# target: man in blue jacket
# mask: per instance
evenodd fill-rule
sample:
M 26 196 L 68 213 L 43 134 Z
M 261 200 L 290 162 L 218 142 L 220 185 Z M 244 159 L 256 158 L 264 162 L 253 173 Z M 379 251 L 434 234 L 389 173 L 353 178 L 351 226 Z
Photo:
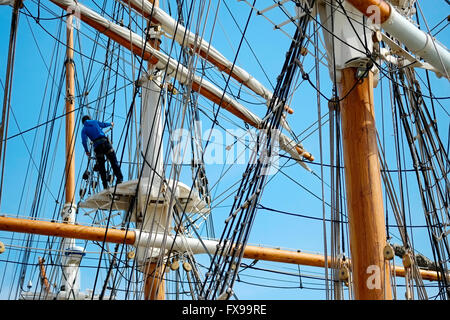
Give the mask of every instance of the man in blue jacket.
M 87 143 L 88 137 L 93 142 L 93 146 L 103 186 L 106 190 L 108 188 L 105 165 L 105 154 L 109 161 L 116 177 L 117 185 L 123 181 L 123 177 L 113 148 L 108 139 L 102 130 L 102 129 L 114 125 L 114 122 L 106 123 L 91 119 L 88 115 L 82 117 L 83 128 L 81 132 L 82 143 L 87 156 L 90 157 L 90 154 Z

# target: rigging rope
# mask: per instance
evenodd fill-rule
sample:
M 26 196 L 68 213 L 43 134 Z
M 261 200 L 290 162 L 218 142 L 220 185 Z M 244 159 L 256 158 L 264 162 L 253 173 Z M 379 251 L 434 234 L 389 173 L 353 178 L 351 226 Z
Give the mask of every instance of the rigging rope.
M 285 103 L 288 96 L 291 84 L 298 67 L 297 61 L 300 53 L 307 23 L 309 18 L 300 19 L 301 27 L 297 28 L 292 44 L 286 55 L 286 59 L 282 70 L 277 80 L 277 84 L 262 127 L 262 131 L 267 130 L 260 135 L 258 145 L 260 149 L 254 150 L 237 193 L 223 232 L 217 249 L 205 278 L 201 293 L 201 299 L 228 299 L 234 295 L 232 288 L 237 276 L 238 270 L 248 238 L 250 230 L 255 218 L 256 207 L 264 187 L 266 176 L 265 170 L 269 168 L 273 150 L 271 142 L 275 130 L 278 130 Z M 246 28 L 253 10 L 252 5 Z

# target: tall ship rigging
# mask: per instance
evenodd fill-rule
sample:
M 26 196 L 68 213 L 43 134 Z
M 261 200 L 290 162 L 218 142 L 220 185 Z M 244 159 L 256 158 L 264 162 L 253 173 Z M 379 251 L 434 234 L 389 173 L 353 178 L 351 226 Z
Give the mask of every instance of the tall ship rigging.
M 0 128 L 0 300 L 210 300 L 273 299 L 296 300 L 446 300 L 450 298 L 449 247 L 449 170 L 450 128 L 448 108 L 450 57 L 445 41 L 449 39 L 449 1 L 389 0 L 218 0 L 214 1 L 152 0 L 0 0 L 1 30 L 1 58 L 2 113 Z M 102 181 L 99 155 L 94 142 L 85 153 L 81 134 L 85 115 L 109 128 L 103 130 L 117 157 L 124 179 L 117 179 L 108 161 L 106 181 Z

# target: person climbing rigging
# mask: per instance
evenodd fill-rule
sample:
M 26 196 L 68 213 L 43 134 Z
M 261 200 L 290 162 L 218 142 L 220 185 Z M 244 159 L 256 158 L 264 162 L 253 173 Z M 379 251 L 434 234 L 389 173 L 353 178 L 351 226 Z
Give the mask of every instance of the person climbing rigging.
M 90 157 L 90 152 L 88 148 L 87 141 L 88 137 L 92 141 L 99 172 L 100 174 L 104 189 L 108 188 L 105 165 L 105 154 L 109 161 L 116 177 L 117 185 L 123 182 L 123 176 L 117 160 L 115 152 L 108 139 L 102 129 L 110 126 L 114 127 L 114 122 L 108 123 L 95 120 L 91 120 L 90 116 L 86 115 L 82 117 L 83 128 L 81 132 L 82 143 L 87 156 Z

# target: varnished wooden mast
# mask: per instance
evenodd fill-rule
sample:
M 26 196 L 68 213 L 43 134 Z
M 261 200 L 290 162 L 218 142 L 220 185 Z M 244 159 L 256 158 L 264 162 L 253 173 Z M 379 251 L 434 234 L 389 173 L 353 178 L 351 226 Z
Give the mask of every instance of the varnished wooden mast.
M 165 292 L 164 269 L 164 265 L 160 263 L 156 263 L 152 261 L 145 263 L 144 270 L 145 283 L 144 288 L 144 296 L 146 300 L 165 300 Z M 158 39 L 149 39 L 150 45 L 158 51 L 160 46 Z M 159 7 L 159 0 L 148 0 L 154 7 Z M 154 66 L 149 59 L 148 64 L 148 70 L 152 70 Z M 150 22 L 148 22 L 147 28 L 150 28 L 152 26 Z M 155 117 L 162 113 L 155 112 Z
M 66 69 L 66 99 L 65 103 L 66 121 L 66 136 L 65 140 L 66 168 L 65 172 L 66 178 L 65 195 L 66 203 L 73 204 L 75 195 L 75 169 L 74 146 L 74 130 L 75 126 L 74 99 L 75 94 L 74 75 L 74 56 L 73 25 L 73 16 L 68 14 L 66 22 L 66 32 L 67 36 L 66 51 L 66 59 L 65 63 Z
M 376 300 L 391 299 L 391 289 L 387 267 L 383 254 L 383 249 L 386 243 L 382 192 L 376 135 L 373 95 L 373 76 L 370 71 L 367 77 L 357 81 L 357 68 L 347 68 L 342 70 L 342 81 L 340 91 L 341 97 L 346 97 L 341 103 L 340 107 L 342 122 L 344 159 L 345 167 L 345 178 L 347 194 L 348 215 L 354 291 L 355 299 L 360 300 Z
M 45 291 L 48 295 L 49 294 L 51 289 L 50 284 L 46 275 L 46 273 L 44 265 L 44 259 L 40 257 L 38 257 L 38 261 L 40 270 L 40 274 L 42 285 L 43 286 Z
M 121 243 L 131 245 L 135 243 L 135 232 L 113 229 L 107 229 L 99 227 L 94 227 L 79 225 L 68 223 L 59 223 L 55 222 L 26 219 L 22 219 L 9 217 L 0 217 L 0 230 L 4 231 L 25 233 L 70 238 L 102 242 L 105 237 L 105 242 L 112 243 Z

